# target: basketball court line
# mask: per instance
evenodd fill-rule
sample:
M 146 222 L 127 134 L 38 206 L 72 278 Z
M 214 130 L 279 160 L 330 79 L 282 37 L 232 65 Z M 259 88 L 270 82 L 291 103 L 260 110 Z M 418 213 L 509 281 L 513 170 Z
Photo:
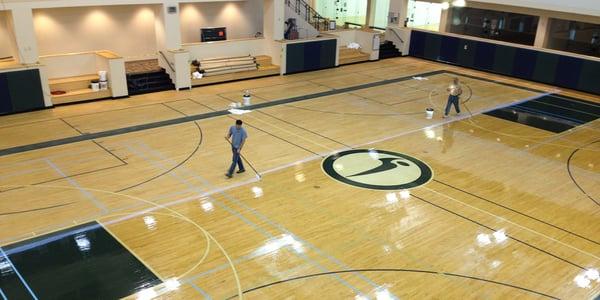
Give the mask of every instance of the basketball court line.
M 34 300 L 38 300 L 38 298 L 24 279 L 16 267 L 12 262 L 8 256 L 0 246 L 0 254 L 5 257 L 7 261 L 10 265 L 13 270 L 30 294 Z
M 273 282 L 252 288 L 243 291 L 244 294 L 252 292 L 257 290 L 292 281 L 301 280 L 315 277 L 326 276 L 334 274 L 338 274 L 358 272 L 403 272 L 420 273 L 444 276 L 463 278 L 495 284 L 509 287 L 535 294 L 552 299 L 559 300 L 559 298 L 552 296 L 533 290 L 502 282 L 477 277 L 458 274 L 445 272 L 441 272 L 426 270 L 409 269 L 389 268 L 375 268 L 371 269 L 359 269 L 335 271 L 324 273 L 317 273 L 299 276 L 281 280 Z M 227 297 L 226 300 L 230 300 L 238 296 Z
M 171 119 L 110 130 L 59 139 L 43 142 L 25 145 L 2 149 L 0 149 L 0 156 L 25 152 L 89 140 L 96 139 L 151 129 L 195 121 L 220 116 L 232 114 L 227 110 L 218 111 L 179 118 Z M 393 83 L 409 80 L 414 76 L 431 76 L 441 74 L 446 70 L 438 70 L 420 74 L 397 78 L 334 90 L 305 95 L 246 106 L 245 109 L 253 110 L 312 99 L 322 97 L 345 93 L 355 90 L 386 85 Z
M 453 119 L 449 119 L 427 127 L 421 128 L 406 132 L 401 133 L 396 135 L 373 141 L 362 144 L 355 145 L 354 147 L 359 147 L 385 141 L 396 138 L 401 136 L 406 135 L 424 130 L 430 128 L 441 126 L 448 123 L 468 118 L 470 116 L 463 116 Z M 241 182 L 238 184 L 216 189 L 203 193 L 202 192 L 202 196 L 196 197 L 190 197 L 177 200 L 171 202 L 166 205 L 172 205 L 184 203 L 189 201 L 198 199 L 217 193 L 227 191 L 227 190 L 250 184 L 258 181 L 257 179 L 253 179 L 246 182 Z M 309 162 L 322 157 L 318 156 L 312 156 L 302 160 L 277 167 L 261 172 L 262 174 L 266 174 L 271 173 L 296 165 L 300 163 Z M 489 110 L 498 109 L 496 108 L 492 108 Z M 481 112 L 473 114 L 476 115 L 481 113 Z M 507 105 L 513 105 L 512 104 L 505 104 Z M 527 100 L 521 100 L 526 102 Z
M 506 221 L 512 224 L 522 228 L 526 228 L 529 232 L 535 233 L 552 241 L 568 247 L 580 253 L 585 254 L 594 258 L 599 259 L 595 255 L 571 246 L 538 232 L 517 224 L 504 218 L 480 209 L 476 208 L 481 211 L 491 215 L 503 221 Z M 553 254 L 544 250 L 527 243 L 518 239 L 510 237 L 518 242 L 522 243 L 544 253 L 559 259 L 572 265 L 585 270 L 585 268 Z M 491 228 L 476 222 L 474 222 L 482 226 L 491 230 Z M 469 205 L 460 201 L 455 199 L 455 200 L 465 205 L 470 206 Z M 249 207 L 244 207 L 248 210 L 253 211 L 253 209 Z M 438 206 L 432 203 L 434 206 L 447 210 L 447 209 Z M 247 206 L 240 202 L 239 206 Z M 440 193 L 436 191 L 430 190 L 436 193 Z M 451 211 L 447 211 L 457 214 Z M 270 222 L 267 219 L 266 222 Z M 459 214 L 457 215 L 464 217 Z
M 98 208 L 104 213 L 108 213 L 108 210 L 104 204 L 93 195 L 79 185 L 76 180 L 68 176 L 56 165 L 50 160 L 46 158 L 45 162 L 61 176 L 68 181 L 69 184 L 78 189 L 83 196 L 89 200 Z
M 1 296 L 3 300 L 8 300 L 8 299 L 1 288 L 0 289 L 0 296 Z
M 84 133 L 68 122 L 62 118 L 59 118 L 60 122 L 61 121 L 68 126 L 74 130 L 80 135 L 83 135 Z
M 289 234 L 293 239 L 297 240 L 303 244 L 308 246 L 322 256 L 333 262 L 341 267 L 347 267 L 343 263 L 323 252 L 311 244 L 299 238 L 293 233 L 273 222 L 265 216 L 235 199 L 224 192 L 218 192 L 222 195 L 239 206 L 244 208 L 248 211 L 278 230 L 284 234 Z M 235 209 L 230 207 L 225 203 L 214 198 L 209 198 L 213 202 L 262 234 L 269 239 L 276 238 L 274 236 L 252 221 L 243 216 L 244 215 Z M 147 149 L 151 152 L 157 152 L 156 156 L 161 160 L 155 162 L 146 158 L 142 153 L 128 147 L 134 153 L 151 164 L 156 168 L 161 165 L 162 161 L 169 160 L 157 150 Z M 195 190 L 199 193 L 204 192 L 186 178 L 182 178 L 174 173 L 170 174 L 173 177 L 177 176 L 177 181 L 186 185 L 188 189 Z M 324 271 L 329 271 L 326 267 L 303 253 L 296 253 L 303 259 L 318 268 Z M 340 277 L 336 277 L 338 281 L 349 288 L 360 294 L 365 294 L 360 290 Z M 212 185 L 205 179 L 191 171 L 186 171 L 186 173 L 199 180 L 205 185 L 211 187 Z M 366 278 L 362 278 L 374 287 L 378 287 L 378 285 Z M 184 171 L 182 169 L 177 171 Z
M 448 199 L 454 202 L 459 203 L 465 206 L 482 213 L 490 216 L 503 222 L 505 222 L 520 228 L 526 231 L 536 234 L 549 240 L 553 242 L 561 245 L 580 253 L 595 259 L 596 261 L 600 261 L 600 257 L 586 251 L 577 248 L 539 232 L 531 229 L 522 225 L 518 224 L 503 217 L 495 214 L 488 211 L 469 204 L 450 196 L 437 191 L 426 186 L 421 186 L 421 188 Z M 580 268 L 584 270 L 588 270 L 585 268 L 551 254 L 553 256 Z M 482 226 L 486 227 L 491 230 L 498 231 L 494 229 L 483 225 Z M 510 238 L 512 236 L 506 235 Z

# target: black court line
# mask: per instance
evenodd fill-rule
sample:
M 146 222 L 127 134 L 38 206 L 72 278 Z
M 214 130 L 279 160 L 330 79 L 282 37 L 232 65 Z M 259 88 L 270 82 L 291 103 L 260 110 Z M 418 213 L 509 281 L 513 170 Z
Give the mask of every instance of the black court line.
M 399 113 L 350 113 L 343 112 L 329 111 L 312 109 L 288 104 L 284 106 L 288 107 L 303 110 L 314 112 L 331 114 L 340 115 L 357 116 L 372 117 L 391 116 L 414 115 L 419 114 L 423 114 L 423 112 L 419 112 Z M 363 99 L 366 100 L 370 100 L 368 99 Z
M 114 153 L 103 146 L 102 147 L 101 142 L 98 142 L 94 140 L 92 140 L 92 142 L 109 154 L 120 161 L 123 165 L 127 165 L 127 162 L 123 160 L 123 159 L 116 155 Z
M 600 242 L 586 237 L 565 229 L 542 220 L 509 207 L 488 199 L 479 195 L 470 192 L 433 178 L 433 181 L 456 190 L 462 192 L 471 196 L 492 204 L 500 207 L 523 216 L 534 220 L 564 232 L 580 238 L 600 246 Z
M 71 124 L 62 118 L 60 118 L 58 119 L 67 125 L 71 128 L 78 132 L 81 135 L 85 134 Z
M 600 142 L 600 140 L 596 140 L 592 142 L 578 148 L 573 151 L 569 157 L 567 161 L 567 171 L 571 180 L 581 192 L 598 206 L 600 206 L 600 201 L 597 200 L 593 197 L 584 189 L 583 188 L 574 177 L 571 170 L 571 162 L 576 153 L 580 151 L 583 148 L 585 148 L 596 143 Z
M 205 119 L 221 116 L 230 115 L 229 111 L 225 110 L 184 117 L 121 128 L 100 132 L 84 134 L 80 136 L 71 137 L 4 149 L 0 150 L 0 156 L 3 156 L 68 144 L 89 140 L 103 138 L 151 129 L 175 125 Z M 430 72 L 393 79 L 386 80 L 355 86 L 317 93 L 278 100 L 246 106 L 245 109 L 253 110 L 312 99 L 350 92 L 356 90 L 386 85 L 407 80 L 411 80 L 413 76 L 430 76 L 447 73 L 444 69 Z
M 167 174 L 180 167 L 186 163 L 197 153 L 201 146 L 203 141 L 203 132 L 201 128 L 197 122 L 193 122 L 198 129 L 199 135 L 199 140 L 194 150 L 183 160 L 177 164 L 173 167 L 163 172 L 148 179 L 130 186 L 121 189 L 116 191 L 118 193 L 137 187 L 157 179 Z
M 447 212 L 470 222 L 476 224 L 493 232 L 495 232 L 498 230 L 465 216 L 446 208 L 436 204 L 430 201 L 418 196 L 413 193 L 410 195 L 422 201 Z M 573 266 L 582 270 L 587 270 L 586 268 L 568 260 L 552 253 L 521 240 L 511 236 L 507 235 L 508 238 L 520 243 L 526 246 L 539 251 L 555 258 Z
M 331 138 L 319 133 L 293 123 L 275 116 L 266 112 L 259 110 L 257 112 L 261 113 L 275 119 L 303 130 L 331 141 L 346 147 L 351 148 L 353 148 L 352 147 L 346 144 Z
M 260 128 L 252 125 L 246 121 L 243 123 L 249 127 L 250 127 L 262 132 L 275 138 L 281 140 L 285 142 L 301 149 L 312 154 L 319 156 L 323 158 L 325 157 L 311 150 L 301 146 L 295 143 L 284 138 L 278 136 Z M 232 116 L 228 116 L 232 119 L 236 120 L 237 119 Z
M 559 300 L 559 298 L 540 292 L 530 289 L 511 284 L 478 277 L 459 274 L 446 272 L 439 272 L 427 270 L 394 268 L 368 268 L 366 269 L 356 269 L 335 271 L 316 273 L 294 277 L 269 283 L 242 291 L 243 295 L 249 293 L 262 289 L 281 284 L 299 280 L 332 275 L 348 273 L 375 272 L 419 273 L 443 276 L 456 277 L 489 283 L 517 289 L 522 291 L 551 299 Z M 228 300 L 234 299 L 238 297 L 238 295 L 237 295 L 226 298 Z
M 68 203 L 67 203 L 56 205 L 45 207 L 32 209 L 20 211 L 4 212 L 0 212 L 0 216 L 4 216 L 21 214 L 34 212 L 52 209 L 66 206 L 76 203 L 74 202 L 70 202 Z

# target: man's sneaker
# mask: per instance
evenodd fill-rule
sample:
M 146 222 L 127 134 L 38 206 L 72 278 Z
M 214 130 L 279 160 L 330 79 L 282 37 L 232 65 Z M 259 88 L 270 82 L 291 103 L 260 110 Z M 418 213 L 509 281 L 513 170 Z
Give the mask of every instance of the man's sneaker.
M 230 179 L 231 177 L 232 179 L 232 175 L 227 173 L 226 172 L 225 176 Z
M 236 173 L 240 174 L 245 172 L 245 169 L 241 170 L 238 170 Z

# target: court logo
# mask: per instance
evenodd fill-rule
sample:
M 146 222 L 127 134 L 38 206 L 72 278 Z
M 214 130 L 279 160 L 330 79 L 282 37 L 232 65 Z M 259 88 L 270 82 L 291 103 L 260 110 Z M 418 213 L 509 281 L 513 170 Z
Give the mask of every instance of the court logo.
M 322 166 L 324 172 L 334 179 L 347 184 L 364 188 L 380 190 L 399 190 L 413 188 L 424 184 L 430 181 L 433 177 L 433 173 L 430 167 L 423 162 L 413 157 L 404 154 L 387 151 L 370 149 L 357 149 L 345 151 L 329 156 L 323 161 Z

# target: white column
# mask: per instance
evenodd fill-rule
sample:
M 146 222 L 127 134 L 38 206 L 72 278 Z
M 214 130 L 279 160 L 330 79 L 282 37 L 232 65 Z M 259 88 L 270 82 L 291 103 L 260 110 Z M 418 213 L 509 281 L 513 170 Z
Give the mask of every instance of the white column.
M 547 37 L 549 30 L 549 17 L 547 16 L 540 16 L 536 34 L 536 36 L 534 44 L 535 47 L 544 48 L 546 45 L 547 41 Z
M 273 19 L 273 40 L 280 40 L 284 39 L 285 16 L 285 5 L 284 0 L 274 0 L 273 11 L 274 12 Z
M 181 48 L 181 36 L 180 23 L 179 6 L 178 2 L 164 2 L 163 5 L 159 6 L 155 14 L 155 26 L 157 46 L 158 49 L 163 51 L 168 50 L 176 50 Z M 174 7 L 174 12 L 169 12 L 169 10 Z
M 34 28 L 32 9 L 24 7 L 17 7 L 12 10 L 12 23 L 15 36 L 15 40 L 17 48 L 19 62 L 25 64 L 38 63 L 39 55 L 36 36 Z
M 387 25 L 392 26 L 404 27 L 404 24 L 407 17 L 407 14 L 408 0 L 390 0 L 390 5 L 389 14 L 394 14 L 392 15 L 398 18 L 394 22 L 390 22 L 390 20 L 388 20 L 389 24 Z
M 376 10 L 376 0 L 367 0 L 367 5 L 366 20 L 365 25 L 368 26 L 374 26 Z

